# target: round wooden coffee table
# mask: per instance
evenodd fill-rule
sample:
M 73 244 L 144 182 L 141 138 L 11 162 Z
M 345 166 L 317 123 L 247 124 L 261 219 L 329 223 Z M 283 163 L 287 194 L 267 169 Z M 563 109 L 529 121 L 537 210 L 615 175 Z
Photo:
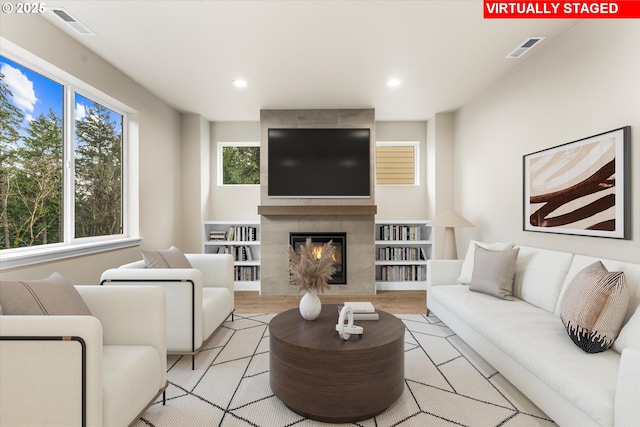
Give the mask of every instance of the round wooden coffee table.
M 370 418 L 382 412 L 400 397 L 404 389 L 404 324 L 393 315 L 378 310 L 379 320 L 354 322 L 365 329 L 362 336 L 354 335 L 347 341 L 341 339 L 335 329 L 338 318 L 338 305 L 323 305 L 320 317 L 313 321 L 304 320 L 297 309 L 288 310 L 274 317 L 270 323 L 270 386 L 275 395 L 287 406 L 296 413 L 318 421 L 337 423 L 353 422 Z

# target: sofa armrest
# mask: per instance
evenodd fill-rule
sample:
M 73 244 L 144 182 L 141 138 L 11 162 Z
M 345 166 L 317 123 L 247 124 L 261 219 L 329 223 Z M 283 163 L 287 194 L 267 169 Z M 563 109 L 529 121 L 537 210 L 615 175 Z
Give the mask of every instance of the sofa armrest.
M 234 260 L 231 254 L 186 254 L 187 257 L 192 266 L 202 272 L 203 287 L 223 287 L 228 289 L 231 297 L 231 306 L 235 307 L 234 294 L 235 289 L 234 282 Z
M 234 262 L 232 255 L 228 254 L 186 254 L 187 258 L 193 267 L 201 271 L 203 279 L 203 287 L 227 287 L 232 293 L 234 290 L 233 280 Z
M 621 356 L 614 407 L 614 425 L 622 427 L 636 425 L 640 419 L 640 348 L 629 346 L 623 350 Z
M 10 316 L 0 316 L 0 410 L 2 425 L 80 425 L 84 415 L 86 425 L 102 426 L 103 418 L 102 392 L 103 382 L 102 368 L 103 362 L 102 326 L 97 318 L 90 316 Z
M 162 384 L 166 384 L 166 304 L 164 291 L 161 287 L 153 286 L 104 286 L 86 285 L 88 286 L 75 286 L 93 315 L 101 321 L 103 333 L 102 337 L 104 345 L 146 345 L 154 347 L 157 351 L 161 362 L 162 370 Z
M 464 260 L 427 260 L 427 288 L 434 286 L 457 284 L 457 280 L 460 275 Z

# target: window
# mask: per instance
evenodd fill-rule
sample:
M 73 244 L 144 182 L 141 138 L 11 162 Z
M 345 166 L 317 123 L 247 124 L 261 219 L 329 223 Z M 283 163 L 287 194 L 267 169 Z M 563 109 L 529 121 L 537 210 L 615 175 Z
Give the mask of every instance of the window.
M 218 142 L 218 185 L 245 185 L 260 184 L 260 148 L 258 142 L 234 143 Z
M 419 142 L 415 141 L 407 142 L 376 142 L 376 185 L 419 185 L 419 165 L 418 161 L 419 157 Z
M 124 215 L 123 158 L 126 115 L 109 106 L 98 96 L 80 94 L 73 85 L 52 72 L 53 76 L 46 76 L 4 56 L 0 56 L 0 95 L 1 139 L 2 149 L 0 175 L 2 242 L 3 252 L 25 248 L 43 247 L 52 244 L 77 244 L 88 238 L 123 237 L 125 232 Z

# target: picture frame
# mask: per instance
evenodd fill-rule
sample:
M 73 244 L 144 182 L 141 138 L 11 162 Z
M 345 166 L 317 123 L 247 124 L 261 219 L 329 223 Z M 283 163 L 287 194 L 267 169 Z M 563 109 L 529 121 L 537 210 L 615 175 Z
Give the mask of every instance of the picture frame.
M 630 195 L 630 126 L 613 130 L 529 154 L 523 155 L 523 230 L 529 231 L 623 239 L 630 239 L 631 200 Z

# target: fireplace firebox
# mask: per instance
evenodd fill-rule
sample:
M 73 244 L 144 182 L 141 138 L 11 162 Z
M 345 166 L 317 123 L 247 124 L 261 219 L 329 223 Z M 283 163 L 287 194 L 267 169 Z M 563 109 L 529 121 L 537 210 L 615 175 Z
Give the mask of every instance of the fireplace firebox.
M 336 270 L 331 279 L 327 283 L 331 285 L 337 285 L 346 284 L 347 271 L 346 266 L 347 257 L 346 246 L 346 232 L 290 232 L 290 246 L 298 253 L 303 245 L 304 246 L 307 238 L 311 238 L 314 248 L 314 252 L 317 248 L 319 258 L 323 247 L 327 242 L 332 241 L 336 249 L 334 256 L 336 266 Z

